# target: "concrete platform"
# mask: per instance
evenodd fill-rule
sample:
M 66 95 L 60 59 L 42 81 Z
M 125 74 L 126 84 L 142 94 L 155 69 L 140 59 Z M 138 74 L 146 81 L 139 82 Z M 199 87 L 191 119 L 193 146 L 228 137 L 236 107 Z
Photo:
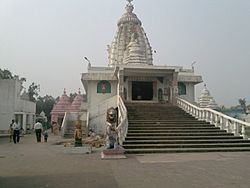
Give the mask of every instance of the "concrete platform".
M 92 148 L 92 153 L 83 155 L 72 155 L 64 153 L 65 149 L 63 145 L 56 145 L 53 143 L 64 141 L 58 136 L 49 136 L 48 142 L 36 143 L 35 135 L 25 135 L 18 144 L 9 143 L 8 141 L 0 142 L 0 187 L 3 188 L 39 188 L 52 187 L 65 188 L 79 186 L 77 187 L 96 188 L 104 187 L 115 188 L 150 188 L 154 187 L 161 188 L 250 188 L 250 165 L 249 161 L 250 157 L 250 152 L 202 153 L 154 154 L 127 155 L 127 158 L 123 160 L 102 160 L 100 154 L 104 148 Z

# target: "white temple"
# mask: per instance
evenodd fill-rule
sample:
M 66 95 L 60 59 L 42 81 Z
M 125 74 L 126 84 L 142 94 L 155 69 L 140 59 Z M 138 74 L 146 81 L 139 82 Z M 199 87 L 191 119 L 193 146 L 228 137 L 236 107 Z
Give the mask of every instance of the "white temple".
M 89 116 L 89 123 L 90 129 L 93 129 L 98 132 L 103 132 L 105 127 L 105 116 L 106 110 L 110 107 L 116 107 L 117 96 L 121 96 L 125 103 L 127 102 L 168 103 L 175 105 L 176 103 L 176 97 L 180 97 L 191 102 L 194 102 L 195 96 L 195 85 L 202 82 L 202 76 L 194 74 L 194 69 L 185 69 L 180 66 L 167 66 L 153 65 L 152 49 L 141 22 L 133 11 L 134 7 L 130 0 L 128 0 L 128 4 L 126 6 L 126 11 L 118 21 L 117 26 L 117 31 L 113 41 L 108 47 L 108 61 L 107 66 L 101 67 L 89 66 L 87 73 L 83 73 L 81 79 L 87 95 L 88 110 Z
M 211 95 L 209 90 L 207 88 L 205 83 L 204 88 L 201 93 L 201 96 L 199 98 L 199 106 L 203 108 L 207 108 L 216 109 L 218 108 L 218 106 L 214 99 Z

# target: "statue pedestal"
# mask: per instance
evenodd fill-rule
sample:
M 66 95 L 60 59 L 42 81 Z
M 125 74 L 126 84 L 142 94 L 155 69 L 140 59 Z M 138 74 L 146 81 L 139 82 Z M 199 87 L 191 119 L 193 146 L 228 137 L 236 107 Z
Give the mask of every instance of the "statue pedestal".
M 88 154 L 92 153 L 92 147 L 89 145 L 83 144 L 82 147 L 76 147 L 72 146 L 68 147 L 65 147 L 64 153 L 71 154 Z
M 123 148 L 124 147 L 119 146 L 118 145 L 116 149 L 106 149 L 101 152 L 101 159 L 125 159 L 126 157 L 124 153 L 125 152 Z

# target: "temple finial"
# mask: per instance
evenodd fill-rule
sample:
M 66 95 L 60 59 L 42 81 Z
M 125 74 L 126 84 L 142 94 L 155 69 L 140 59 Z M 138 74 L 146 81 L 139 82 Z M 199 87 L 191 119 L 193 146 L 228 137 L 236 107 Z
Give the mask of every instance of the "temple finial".
M 134 0 L 126 0 L 130 3 Z

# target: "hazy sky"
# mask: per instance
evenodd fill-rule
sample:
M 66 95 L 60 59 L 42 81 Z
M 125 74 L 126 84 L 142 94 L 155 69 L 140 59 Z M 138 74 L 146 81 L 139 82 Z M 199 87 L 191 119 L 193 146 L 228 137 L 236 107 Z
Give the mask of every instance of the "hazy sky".
M 79 87 L 83 92 L 83 87 L 80 80 L 80 74 L 87 71 L 87 63 L 83 60 L 84 56 L 88 57 L 93 66 L 104 66 L 108 65 L 107 45 L 111 44 L 117 29 L 117 21 L 125 11 L 124 9 L 127 2 L 123 0 L 0 0 L 0 68 L 9 70 L 13 73 L 27 78 L 26 88 L 33 82 L 41 85 L 40 96 L 47 94 L 57 97 L 61 95 L 65 87 L 68 93 L 77 92 Z M 178 65 L 190 69 L 192 62 L 196 61 L 195 68 L 196 72 L 202 75 L 205 83 L 219 105 L 236 105 L 239 98 L 246 98 L 250 104 L 249 74 L 250 70 L 250 0 L 134 0 L 135 12 L 142 22 L 152 47 L 157 52 L 154 56 L 154 65 Z M 198 84 L 197 89 L 197 99 L 204 84 Z

